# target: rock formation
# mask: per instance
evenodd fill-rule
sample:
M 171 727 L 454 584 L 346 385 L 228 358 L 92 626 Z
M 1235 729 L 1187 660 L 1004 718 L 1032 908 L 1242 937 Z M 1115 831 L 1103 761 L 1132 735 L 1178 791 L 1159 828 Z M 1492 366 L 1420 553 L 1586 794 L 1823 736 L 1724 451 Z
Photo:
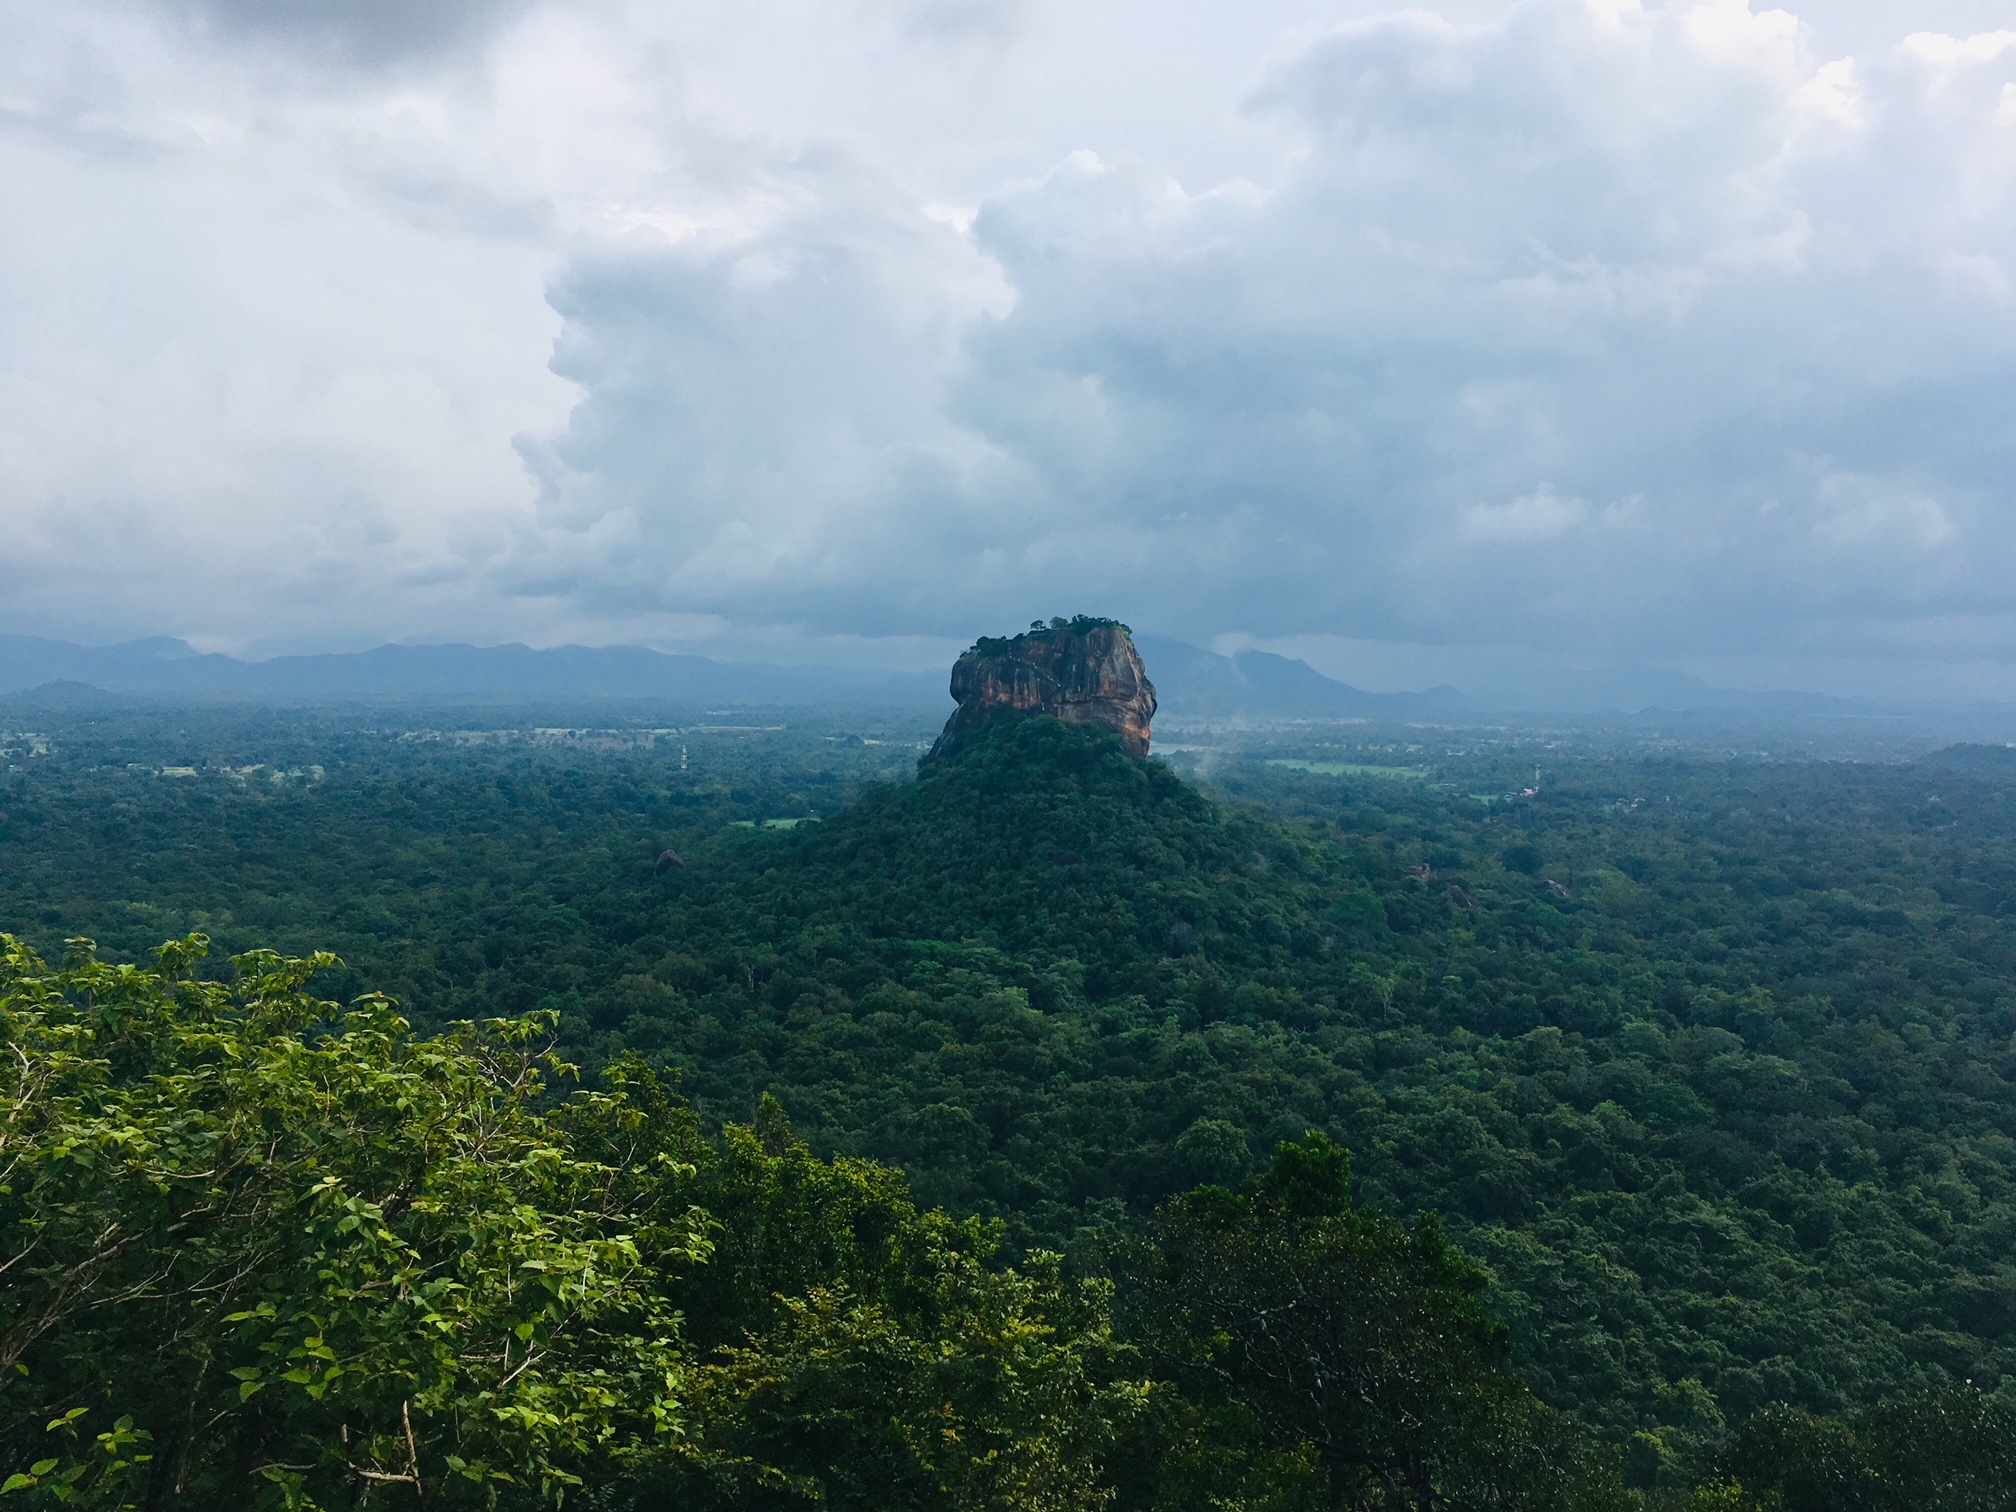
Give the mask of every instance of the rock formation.
M 1134 755 L 1147 755 L 1157 697 L 1126 625 L 1081 616 L 1067 622 L 1060 618 L 1008 639 L 983 638 L 954 664 L 949 691 L 958 704 L 929 756 L 933 760 L 952 756 L 993 715 L 1002 710 L 1049 715 L 1065 721 L 1098 723 L 1118 733 Z

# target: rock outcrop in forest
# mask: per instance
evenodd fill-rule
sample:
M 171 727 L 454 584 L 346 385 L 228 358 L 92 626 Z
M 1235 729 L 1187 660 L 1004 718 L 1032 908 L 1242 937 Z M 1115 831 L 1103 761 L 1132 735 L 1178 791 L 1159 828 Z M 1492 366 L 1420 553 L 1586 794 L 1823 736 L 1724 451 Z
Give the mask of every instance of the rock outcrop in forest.
M 954 663 L 949 690 L 958 704 L 927 759 L 940 760 L 954 755 L 986 721 L 1003 710 L 1049 715 L 1068 722 L 1101 724 L 1117 733 L 1136 757 L 1148 754 L 1157 696 L 1127 626 L 1114 621 L 1080 616 L 1068 621 L 1058 618 L 1010 638 L 982 638 Z

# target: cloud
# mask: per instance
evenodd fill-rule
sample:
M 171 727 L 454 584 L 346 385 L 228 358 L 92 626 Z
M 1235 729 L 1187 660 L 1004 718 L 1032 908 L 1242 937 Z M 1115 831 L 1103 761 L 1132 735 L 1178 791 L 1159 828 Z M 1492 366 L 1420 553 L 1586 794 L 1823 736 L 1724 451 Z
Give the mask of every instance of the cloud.
M 997 42 L 1011 40 L 1027 29 L 1035 0 L 877 0 L 895 13 L 901 33 L 909 37 L 942 43 Z
M 243 6 L 214 0 L 195 29 L 142 7 L 29 11 L 45 44 L 0 65 L 0 145 L 14 213 L 0 235 L 0 510 L 13 532 L 0 561 L 16 615 L 60 615 L 95 569 L 139 628 L 231 635 L 498 634 L 519 638 L 949 636 L 1081 608 L 1192 636 L 1312 637 L 1674 658 L 2016 658 L 2012 403 L 2016 403 L 2016 43 L 1868 13 L 1850 33 L 1739 0 L 1448 0 L 1440 9 L 1267 5 L 1173 15 L 1148 49 L 1115 46 L 1132 17 L 1002 0 L 751 0 L 750 6 Z M 178 597 L 147 574 L 166 560 L 194 586 Z
M 1468 541 L 1486 543 L 1553 540 L 1583 521 L 1589 513 L 1585 500 L 1560 498 L 1545 482 L 1532 493 L 1500 505 L 1474 505 L 1461 516 L 1460 532 Z
M 976 532 L 991 450 L 939 407 L 959 348 L 958 315 L 998 293 L 998 282 L 953 229 L 918 214 L 875 178 L 831 163 L 786 165 L 772 186 L 775 200 L 803 199 L 756 232 L 631 233 L 574 260 L 550 293 L 567 323 L 552 366 L 587 393 L 561 435 L 519 438 L 528 467 L 540 478 L 539 532 L 501 582 L 514 595 L 586 594 L 663 610 L 696 607 L 758 621 L 816 622 L 823 630 L 903 633 L 915 613 L 937 614 L 946 570 L 968 574 L 986 539 Z M 818 193 L 799 195 L 808 175 Z
M 276 46 L 316 62 L 345 67 L 375 68 L 450 55 L 497 31 L 528 9 L 530 0 L 197 0 L 162 9 L 208 36 L 227 43 Z
M 2005 295 L 2016 159 L 1998 111 L 2013 59 L 1997 42 L 1914 37 L 1866 59 L 1818 59 L 1794 16 L 1727 3 L 1596 9 L 1563 0 L 1464 25 L 1419 10 L 1352 23 L 1313 38 L 1252 93 L 1248 108 L 1290 137 L 1276 180 L 1190 192 L 1149 163 L 1082 154 L 984 198 L 970 232 L 1010 297 L 975 309 L 971 274 L 950 250 L 925 266 L 905 218 L 826 194 L 743 244 L 641 264 L 586 263 L 559 284 L 569 352 L 624 346 L 621 364 L 561 363 L 590 393 L 562 451 L 586 484 L 549 473 L 553 498 L 623 498 L 639 523 L 637 572 L 734 615 L 847 615 L 942 626 L 1072 593 L 1174 629 L 1576 646 L 1665 655 L 1899 644 L 1957 603 L 2008 603 L 2015 333 Z

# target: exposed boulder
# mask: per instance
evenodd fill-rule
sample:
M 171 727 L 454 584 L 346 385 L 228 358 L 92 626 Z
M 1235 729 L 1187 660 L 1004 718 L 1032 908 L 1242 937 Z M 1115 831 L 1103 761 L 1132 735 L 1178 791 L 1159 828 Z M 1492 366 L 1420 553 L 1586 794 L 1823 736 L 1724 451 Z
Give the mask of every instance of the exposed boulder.
M 1068 722 L 1098 723 L 1118 733 L 1135 756 L 1148 754 L 1157 696 L 1126 626 L 1115 621 L 1080 616 L 1068 621 L 1058 618 L 1011 638 L 982 638 L 954 664 L 949 691 L 958 704 L 927 759 L 952 757 L 989 718 L 1004 710 L 1052 716 Z

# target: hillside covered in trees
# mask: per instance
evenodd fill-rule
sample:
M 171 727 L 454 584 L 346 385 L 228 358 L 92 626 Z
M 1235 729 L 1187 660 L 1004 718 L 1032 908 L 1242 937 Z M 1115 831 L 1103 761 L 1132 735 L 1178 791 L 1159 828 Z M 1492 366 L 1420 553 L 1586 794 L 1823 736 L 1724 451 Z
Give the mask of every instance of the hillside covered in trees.
M 1558 750 L 1534 793 L 1525 750 L 1480 740 L 1459 751 L 1228 756 L 1202 789 L 1097 730 L 1008 719 L 957 759 L 904 781 L 918 744 L 898 730 L 695 734 L 678 741 L 417 744 L 355 729 L 103 726 L 16 761 L 0 787 L 0 923 L 52 957 L 76 933 L 125 958 L 199 928 L 220 953 L 179 973 L 235 981 L 223 951 L 335 949 L 346 962 L 262 992 L 345 999 L 381 987 L 420 1025 L 550 1015 L 589 1092 L 521 1094 L 524 1137 L 586 1167 L 639 1170 L 584 1143 L 579 1121 L 641 1119 L 678 1178 L 562 1203 L 563 1181 L 530 1201 L 612 1225 L 554 1239 L 584 1246 L 652 1233 L 603 1319 L 682 1316 L 659 1363 L 703 1381 L 677 1456 L 652 1448 L 635 1387 L 580 1432 L 616 1458 L 547 1447 L 590 1494 L 766 1506 L 732 1460 L 782 1505 L 850 1504 L 832 1484 L 833 1390 L 881 1424 L 930 1418 L 921 1372 L 967 1324 L 941 1301 L 955 1271 L 1072 1355 L 1026 1400 L 984 1388 L 974 1432 L 1054 1449 L 1062 1478 L 1134 1506 L 1541 1505 L 1781 1493 L 1792 1508 L 2008 1504 L 2016 1271 L 2013 1261 L 2016 772 L 1994 751 L 1901 765 Z M 1343 1421 L 1282 1374 L 1243 1328 L 1283 1307 L 1360 1365 L 1388 1356 L 1312 1278 L 1358 1276 L 1446 1372 L 1371 1378 L 1373 1416 Z M 863 1259 L 830 1235 L 773 1275 L 825 1207 L 773 1220 L 720 1170 L 786 1162 L 798 1193 L 835 1180 L 879 1193 L 874 1232 L 936 1234 Z M 953 1473 L 908 1427 L 883 1452 L 922 1476 L 914 1505 L 1045 1505 Z M 440 1364 L 424 1432 L 440 1435 L 509 1369 Z M 801 1390 L 780 1360 L 829 1361 L 828 1327 L 880 1362 Z M 101 1000 L 81 956 L 67 979 L 17 954 L 14 979 L 78 1005 Z M 8 1452 L 64 1411 L 39 1363 Z M 120 992 L 201 998 L 232 1024 L 247 999 L 125 977 Z M 404 1475 L 386 1396 L 370 1429 L 374 1474 Z M 471 1279 L 467 1339 L 502 1326 L 479 1293 L 511 1270 Z M 77 1332 L 63 1367 L 82 1383 L 110 1345 Z M 414 1218 L 415 1266 L 464 1243 Z M 313 1048 L 333 1011 L 295 1005 L 289 1033 Z M 497 1076 L 484 1033 L 455 1050 Z M 378 1043 L 416 1053 L 375 1008 Z M 102 1085 L 139 1086 L 110 1051 Z M 417 1429 L 408 1459 L 451 1452 Z M 258 1200 L 313 1205 L 312 1183 Z M 1092 1436 L 1052 1440 L 1044 1411 Z

